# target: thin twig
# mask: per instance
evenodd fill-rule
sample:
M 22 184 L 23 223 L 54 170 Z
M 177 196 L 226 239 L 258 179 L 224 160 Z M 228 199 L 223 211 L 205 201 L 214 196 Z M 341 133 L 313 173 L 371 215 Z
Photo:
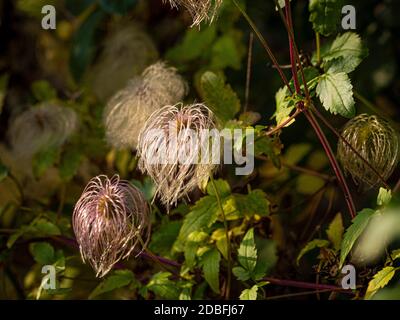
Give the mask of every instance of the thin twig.
M 248 108 L 250 93 L 251 74 L 252 64 L 253 49 L 254 37 L 254 33 L 250 32 L 249 44 L 248 55 L 247 65 L 246 80 L 245 99 L 244 111 L 246 112 Z
M 266 51 L 269 57 L 272 61 L 276 69 L 277 69 L 282 80 L 288 88 L 289 92 L 293 94 L 293 91 L 290 86 L 286 76 L 285 75 L 280 67 L 280 65 L 274 55 L 271 49 L 266 40 L 262 35 L 255 24 L 252 20 L 236 1 L 237 0 L 233 0 L 233 2 L 238 9 L 251 27 L 258 38 L 260 42 Z
M 281 130 L 281 129 L 285 127 L 295 119 L 299 114 L 303 112 L 303 110 L 299 108 L 297 108 L 295 113 L 283 122 L 278 126 L 272 129 L 267 132 L 266 133 L 267 136 L 270 136 Z
M 328 141 L 317 121 L 313 115 L 308 109 L 304 113 L 308 121 L 310 122 L 326 153 L 333 169 L 338 179 L 339 185 L 341 186 L 349 212 L 353 220 L 356 215 L 356 208 L 351 194 L 348 186 L 336 158 Z
M 225 234 L 227 243 L 228 267 L 227 283 L 225 293 L 225 299 L 229 300 L 231 283 L 232 274 L 232 263 L 231 258 L 232 260 L 231 248 L 229 232 L 226 216 L 222 205 L 218 189 L 217 190 L 216 184 L 212 175 L 211 174 L 210 179 L 210 180 L 214 189 L 216 196 L 219 208 L 223 217 L 223 221 L 225 230 Z

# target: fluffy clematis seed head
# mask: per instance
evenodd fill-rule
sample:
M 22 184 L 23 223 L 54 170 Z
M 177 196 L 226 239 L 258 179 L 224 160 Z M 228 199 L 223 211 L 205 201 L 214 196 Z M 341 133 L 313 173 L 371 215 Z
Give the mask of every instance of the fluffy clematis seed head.
M 131 79 L 125 88 L 117 93 L 108 103 L 104 111 L 103 120 L 106 130 L 106 137 L 109 144 L 118 149 L 128 148 L 135 149 L 137 146 L 139 133 L 149 116 L 155 111 L 166 105 L 174 104 L 183 99 L 188 90 L 188 86 L 184 79 L 177 73 L 176 69 L 169 67 L 164 62 L 158 62 L 146 69 L 141 76 Z
M 212 151 L 207 155 L 206 150 L 210 151 L 207 133 L 216 128 L 213 113 L 203 104 L 184 105 L 180 103 L 176 105 L 169 105 L 153 113 L 146 123 L 144 128 L 139 137 L 138 153 L 139 159 L 138 165 L 141 171 L 149 175 L 156 184 L 156 194 L 167 208 L 176 204 L 178 200 L 189 193 L 197 186 L 201 186 L 209 177 L 218 166 L 219 160 L 212 157 Z
M 104 41 L 103 48 L 98 59 L 90 74 L 93 74 L 91 81 L 94 93 L 100 101 L 105 102 L 119 90 L 124 87 L 129 79 L 142 73 L 146 67 L 156 62 L 158 58 L 158 52 L 154 43 L 147 33 L 145 33 L 136 23 L 129 22 L 116 27 Z
M 105 276 L 117 262 L 128 257 L 134 249 L 144 249 L 148 241 L 150 232 L 149 207 L 141 191 L 126 181 L 120 180 L 119 175 L 114 175 L 110 180 L 107 176 L 101 175 L 92 179 L 86 187 L 82 195 L 75 206 L 72 219 L 74 232 L 78 243 L 83 261 L 89 263 L 96 272 L 96 276 L 101 277 Z
M 358 153 L 374 167 L 385 181 L 390 177 L 399 161 L 399 152 L 400 142 L 398 133 L 394 130 L 386 120 L 374 115 L 361 114 L 348 122 L 343 129 L 342 135 Z M 349 173 L 357 184 L 362 184 L 368 187 L 374 187 L 380 184 L 380 180 L 376 173 L 344 142 L 341 139 L 338 144 L 338 148 L 337 152 L 339 160 L 347 173 Z
M 192 17 L 193 21 L 192 26 L 199 26 L 203 21 L 211 23 L 215 18 L 219 9 L 224 1 L 220 0 L 168 0 L 170 4 L 171 6 L 176 8 L 183 7 L 189 12 Z M 165 3 L 167 0 L 164 0 Z
M 66 141 L 76 130 L 78 126 L 78 119 L 76 114 L 72 109 L 52 104 L 46 103 L 31 108 L 21 114 L 12 122 L 8 131 L 8 135 L 13 152 L 15 156 L 23 158 L 30 158 L 35 154 L 46 149 L 59 146 L 65 143 Z

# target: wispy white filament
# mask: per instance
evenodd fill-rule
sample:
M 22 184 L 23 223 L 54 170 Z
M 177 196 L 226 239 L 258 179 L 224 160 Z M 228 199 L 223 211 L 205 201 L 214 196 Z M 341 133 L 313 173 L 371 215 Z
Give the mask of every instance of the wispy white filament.
M 33 107 L 19 115 L 11 124 L 8 132 L 8 136 L 11 144 L 13 153 L 18 157 L 29 158 L 42 150 L 62 145 L 71 135 L 77 129 L 78 123 L 77 115 L 72 109 L 49 103 L 47 103 Z
M 90 181 L 74 208 L 73 217 L 73 228 L 81 253 L 82 259 L 93 267 L 98 277 L 102 277 L 108 273 L 117 262 L 128 257 L 135 248 L 139 247 L 144 248 L 148 241 L 150 232 L 149 207 L 144 198 L 143 194 L 135 187 L 126 181 L 120 180 L 117 174 L 110 179 L 106 176 L 101 175 L 94 178 Z
M 174 104 L 183 99 L 187 92 L 188 88 L 187 84 L 174 68 L 168 67 L 163 62 L 159 62 L 145 69 L 142 75 L 132 79 L 124 89 L 119 92 L 110 100 L 105 109 L 103 117 L 106 130 L 106 137 L 109 143 L 116 148 L 136 148 L 139 134 L 149 116 L 155 111 L 166 105 Z
M 223 1 L 221 0 L 168 0 L 170 4 L 171 6 L 176 8 L 183 7 L 189 12 L 192 17 L 193 21 L 192 26 L 196 26 L 200 25 L 203 21 L 211 23 L 214 20 Z M 164 0 L 165 3 L 167 0 Z
M 180 103 L 176 105 L 169 105 L 153 113 L 146 123 L 144 128 L 140 135 L 138 148 L 139 164 L 138 164 L 141 171 L 149 175 L 154 181 L 157 187 L 156 194 L 167 207 L 175 205 L 180 198 L 186 195 L 209 178 L 210 174 L 216 169 L 217 165 L 212 162 L 210 158 L 210 163 L 198 163 L 204 141 L 201 132 L 204 129 L 215 129 L 214 117 L 211 111 L 203 104 L 197 104 L 184 106 Z M 165 152 L 168 161 L 164 163 L 153 160 L 159 156 L 161 152 Z M 182 154 L 187 160 L 182 162 Z M 153 134 L 158 130 L 160 134 Z

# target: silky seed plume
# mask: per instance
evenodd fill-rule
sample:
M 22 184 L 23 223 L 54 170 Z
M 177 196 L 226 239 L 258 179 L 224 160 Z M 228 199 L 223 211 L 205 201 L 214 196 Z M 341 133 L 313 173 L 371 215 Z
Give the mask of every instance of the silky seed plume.
M 207 22 L 212 23 L 216 16 L 223 2 L 222 0 L 168 0 L 170 5 L 175 8 L 184 7 L 188 11 L 191 16 L 193 21 L 192 26 L 199 26 L 203 21 Z M 167 0 L 164 0 L 165 3 Z
M 374 167 L 385 181 L 390 177 L 398 163 L 400 142 L 398 133 L 394 130 L 386 120 L 374 115 L 361 114 L 348 122 L 345 126 L 342 132 L 343 138 L 373 167 Z M 363 184 L 369 187 L 374 187 L 380 184 L 380 180 L 376 173 L 344 142 L 341 139 L 338 144 L 338 158 L 347 173 L 349 173 L 357 184 Z
M 76 113 L 72 109 L 49 103 L 45 103 L 38 106 L 33 107 L 19 115 L 10 125 L 8 135 L 13 153 L 18 157 L 25 158 L 29 158 L 37 153 L 46 149 L 59 146 L 65 143 L 66 141 L 76 130 L 78 126 L 78 119 Z
M 107 176 L 101 175 L 94 178 L 89 182 L 75 206 L 72 219 L 74 232 L 78 243 L 83 261 L 89 263 L 95 271 L 97 277 L 103 277 L 110 271 L 117 262 L 128 257 L 134 250 L 139 248 L 144 249 L 149 239 L 150 231 L 149 207 L 142 193 L 137 188 L 126 181 L 120 180 L 119 175 L 114 175 L 110 180 Z
M 178 74 L 175 68 L 169 67 L 164 62 L 158 62 L 145 70 L 141 76 L 136 77 L 129 81 L 126 87 L 120 91 L 110 100 L 105 109 L 103 115 L 103 120 L 106 130 L 106 137 L 109 144 L 118 149 L 129 148 L 134 149 L 137 147 L 139 134 L 145 122 L 152 113 L 166 105 L 170 104 L 174 104 L 183 99 L 188 90 L 188 86 L 184 79 Z
M 142 172 L 148 174 L 156 184 L 156 195 L 168 208 L 176 204 L 178 200 L 186 195 L 209 178 L 218 165 L 209 158 L 205 162 L 199 161 L 205 141 L 201 131 L 216 129 L 213 113 L 203 104 L 184 105 L 180 103 L 176 105 L 169 105 L 153 113 L 147 122 L 139 138 L 138 152 L 139 160 L 138 166 Z
M 101 102 L 105 102 L 119 90 L 125 86 L 128 80 L 135 76 L 140 75 L 148 66 L 157 61 L 158 57 L 158 52 L 154 43 L 150 36 L 134 23 L 131 22 L 117 27 L 109 35 L 104 42 L 103 48 L 97 61 L 91 72 L 93 79 L 91 80 L 93 92 Z

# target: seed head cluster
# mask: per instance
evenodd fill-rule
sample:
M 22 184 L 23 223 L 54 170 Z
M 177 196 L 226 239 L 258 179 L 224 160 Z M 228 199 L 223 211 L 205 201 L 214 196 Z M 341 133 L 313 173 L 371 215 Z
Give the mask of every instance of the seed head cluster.
M 184 7 L 190 14 L 192 16 L 193 22 L 192 26 L 199 26 L 203 21 L 207 22 L 212 23 L 216 16 L 223 2 L 222 0 L 169 0 L 170 5 L 175 8 Z M 164 0 L 165 3 L 168 0 Z
M 390 177 L 398 163 L 400 142 L 398 133 L 394 130 L 386 120 L 374 115 L 361 114 L 348 122 L 343 129 L 342 135 L 358 153 L 374 167 L 385 181 Z M 363 184 L 369 187 L 374 187 L 378 185 L 380 180 L 375 172 L 346 144 L 341 140 L 338 145 L 338 158 L 347 173 L 349 173 L 357 184 Z
M 153 113 L 146 123 L 144 128 L 140 135 L 138 149 L 139 163 L 138 165 L 141 171 L 148 174 L 153 180 L 157 186 L 156 194 L 167 207 L 176 204 L 178 200 L 192 191 L 195 187 L 201 185 L 218 166 L 211 161 L 208 163 L 200 163 L 198 160 L 204 141 L 200 130 L 207 129 L 211 130 L 216 128 L 215 126 L 213 113 L 203 104 L 184 105 L 180 104 L 167 106 Z M 168 161 L 156 161 L 162 156 Z M 158 132 L 161 134 L 153 134 Z
M 29 158 L 37 153 L 46 149 L 59 146 L 65 143 L 68 138 L 74 133 L 78 126 L 78 121 L 76 113 L 72 109 L 49 103 L 45 103 L 38 106 L 32 107 L 18 116 L 10 125 L 8 135 L 13 153 L 18 157 L 25 158 Z
M 141 76 L 136 77 L 129 81 L 126 87 L 117 93 L 108 103 L 103 114 L 103 118 L 106 130 L 106 137 L 109 143 L 117 149 L 128 148 L 136 149 L 139 134 L 149 116 L 155 111 L 166 105 L 175 104 L 183 99 L 188 90 L 187 82 L 177 73 L 176 69 L 169 67 L 164 62 L 158 62 L 146 69 Z
M 140 75 L 146 67 L 157 61 L 158 57 L 158 53 L 155 45 L 152 39 L 139 26 L 131 22 L 116 27 L 104 41 L 103 48 L 97 61 L 90 74 L 93 74 L 92 84 L 93 92 L 101 102 L 105 102 L 116 92 L 125 86 L 128 80 L 135 76 Z
M 73 227 L 83 260 L 89 263 L 95 271 L 98 277 L 102 277 L 108 273 L 117 262 L 128 257 L 134 249 L 141 247 L 143 250 L 148 241 L 150 230 L 149 207 L 141 191 L 126 181 L 120 180 L 119 176 L 115 175 L 110 179 L 106 176 L 101 175 L 94 178 L 90 181 L 74 208 L 73 217 Z

